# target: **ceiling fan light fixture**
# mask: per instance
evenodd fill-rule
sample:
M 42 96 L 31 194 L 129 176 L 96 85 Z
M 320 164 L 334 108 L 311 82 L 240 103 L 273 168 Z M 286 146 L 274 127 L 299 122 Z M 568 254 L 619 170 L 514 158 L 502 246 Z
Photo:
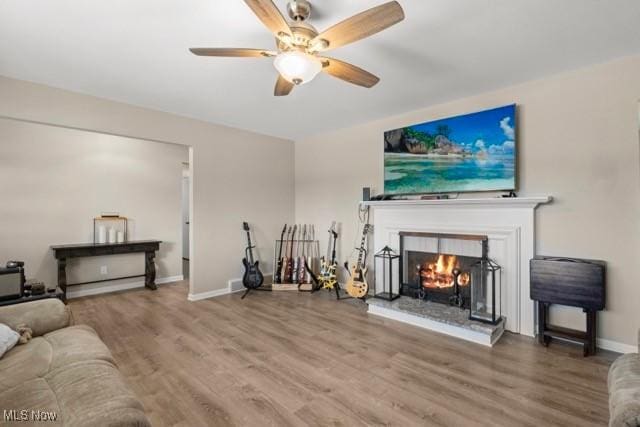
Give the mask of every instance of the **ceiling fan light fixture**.
M 321 60 L 314 56 L 298 51 L 283 52 L 277 55 L 274 61 L 274 65 L 282 77 L 288 81 L 297 85 L 304 84 L 314 79 L 323 67 Z

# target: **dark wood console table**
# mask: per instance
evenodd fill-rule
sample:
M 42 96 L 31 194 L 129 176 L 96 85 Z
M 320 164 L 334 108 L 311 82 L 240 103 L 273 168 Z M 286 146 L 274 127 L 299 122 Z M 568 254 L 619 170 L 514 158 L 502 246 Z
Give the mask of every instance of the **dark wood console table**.
M 58 286 L 63 292 L 66 301 L 66 291 L 68 286 L 80 285 L 140 277 L 145 277 L 145 287 L 154 290 L 158 288 L 155 283 L 156 273 L 154 260 L 161 241 L 157 240 L 142 240 L 138 241 L 130 241 L 122 243 L 92 243 L 59 245 L 51 246 L 58 264 Z M 90 257 L 112 255 L 129 254 L 132 253 L 145 253 L 145 273 L 140 275 L 113 278 L 79 283 L 69 284 L 67 282 L 66 272 L 67 260 L 73 258 Z

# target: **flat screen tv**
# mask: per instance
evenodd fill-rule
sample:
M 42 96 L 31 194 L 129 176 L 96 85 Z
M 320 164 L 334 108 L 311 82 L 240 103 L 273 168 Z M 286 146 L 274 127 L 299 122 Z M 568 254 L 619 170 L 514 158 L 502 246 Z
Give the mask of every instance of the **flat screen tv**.
M 423 123 L 385 132 L 384 137 L 384 193 L 389 195 L 498 191 L 511 191 L 516 189 L 516 106 L 514 104 L 487 110 Z

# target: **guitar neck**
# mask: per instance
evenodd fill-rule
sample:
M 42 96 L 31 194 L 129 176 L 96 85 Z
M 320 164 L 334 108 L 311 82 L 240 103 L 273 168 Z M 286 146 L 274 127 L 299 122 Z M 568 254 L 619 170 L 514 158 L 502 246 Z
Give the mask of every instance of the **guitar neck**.
M 284 230 L 281 235 L 279 251 L 278 260 L 282 258 L 283 253 L 283 249 L 285 233 Z
M 295 227 L 294 229 L 291 236 L 289 250 L 289 258 L 291 259 L 293 256 L 293 243 L 295 239 Z
M 358 260 L 357 264 L 359 268 L 364 268 L 364 255 L 366 252 L 365 244 L 366 242 L 367 230 L 365 225 L 365 229 L 364 229 L 360 247 L 359 251 Z
M 246 231 L 247 235 L 248 247 L 247 246 L 248 258 L 249 262 L 253 265 L 254 261 L 252 250 L 252 245 L 249 231 Z
M 333 241 L 333 245 L 331 253 L 331 263 L 334 264 L 335 264 L 336 258 L 336 251 L 337 235 L 333 233 L 331 234 L 330 240 L 330 242 L 332 237 Z

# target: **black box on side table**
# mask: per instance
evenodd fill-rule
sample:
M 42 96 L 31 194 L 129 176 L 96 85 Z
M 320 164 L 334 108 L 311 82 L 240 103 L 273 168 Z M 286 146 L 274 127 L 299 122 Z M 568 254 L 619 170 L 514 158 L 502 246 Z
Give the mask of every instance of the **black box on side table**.
M 538 256 L 530 261 L 530 298 L 538 303 L 538 339 L 543 345 L 548 345 L 551 338 L 559 338 L 583 344 L 585 356 L 596 353 L 596 312 L 605 309 L 606 283 L 606 265 L 605 261 L 569 258 Z M 557 304 L 582 308 L 586 315 L 586 332 L 568 329 L 550 325 L 547 323 L 548 307 L 552 304 Z

